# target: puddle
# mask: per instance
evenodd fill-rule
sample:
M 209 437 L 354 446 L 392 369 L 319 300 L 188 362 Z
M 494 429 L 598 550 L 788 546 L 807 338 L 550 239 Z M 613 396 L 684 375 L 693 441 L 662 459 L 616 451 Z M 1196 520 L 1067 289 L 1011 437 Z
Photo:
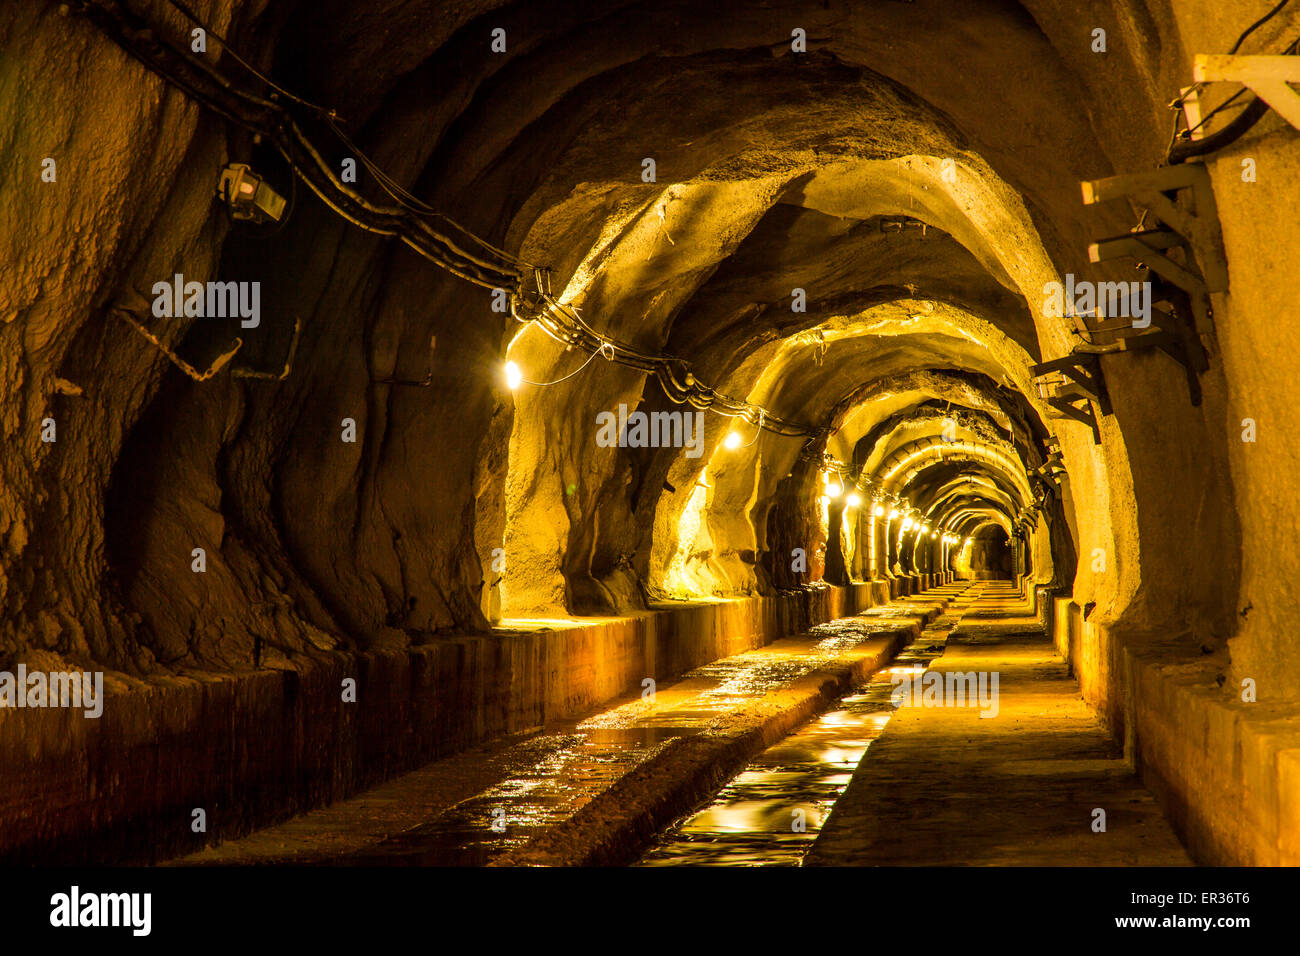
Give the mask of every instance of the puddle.
M 846 786 L 858 765 L 895 711 L 890 700 L 894 675 L 922 673 L 942 652 L 945 640 L 975 596 L 968 592 L 952 601 L 944 615 L 902 650 L 891 666 L 875 673 L 869 680 L 827 712 L 763 752 L 721 790 L 713 802 L 664 833 L 635 866 L 799 866 Z

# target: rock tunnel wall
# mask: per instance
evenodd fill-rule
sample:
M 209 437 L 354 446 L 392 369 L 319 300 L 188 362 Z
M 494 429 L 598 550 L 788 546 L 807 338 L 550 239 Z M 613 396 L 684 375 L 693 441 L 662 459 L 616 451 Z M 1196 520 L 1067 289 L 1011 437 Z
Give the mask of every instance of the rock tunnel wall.
M 1283 774 L 1300 679 L 1286 600 L 1298 558 L 1287 401 L 1297 349 L 1285 348 L 1295 238 L 1258 226 L 1297 201 L 1295 134 L 1274 116 L 1210 163 L 1232 284 L 1213 304 L 1217 346 L 1194 408 L 1179 367 L 1158 354 L 1105 361 L 1113 415 L 1102 418 L 1098 446 L 1084 427 L 1049 419 L 1027 367 L 1071 348 L 1072 332 L 1036 308 L 1044 282 L 1063 275 L 1124 276 L 1087 263 L 1087 242 L 1131 228 L 1130 210 L 1080 205 L 1079 181 L 1153 166 L 1169 136 L 1164 105 L 1187 80 L 1192 53 L 1223 49 L 1250 18 L 1197 0 L 1088 6 L 1053 2 L 775 3 L 728 17 L 690 3 L 293 4 L 196 2 L 209 25 L 282 83 L 338 110 L 353 138 L 396 180 L 469 231 L 551 269 L 560 295 L 612 337 L 689 358 L 702 381 L 828 428 L 813 448 L 746 429 L 738 456 L 725 447 L 734 422 L 706 414 L 697 458 L 673 448 L 604 448 L 593 443 L 600 412 L 677 409 L 651 378 L 603 360 L 556 386 L 508 391 L 499 370 L 508 355 L 539 383 L 571 375 L 583 359 L 494 309 L 490 291 L 462 284 L 394 242 L 347 225 L 302 188 L 269 145 L 207 115 L 56 3 L 0 7 L 0 65 L 1 155 L 14 174 L 0 183 L 0 240 L 9 275 L 0 285 L 0 666 L 104 669 L 113 700 L 156 699 L 177 741 L 196 743 L 241 693 L 259 720 L 288 721 L 283 688 L 333 679 L 348 660 L 395 668 L 382 713 L 399 722 L 424 678 L 440 708 L 408 750 L 315 775 L 312 793 L 267 797 L 281 809 L 309 805 L 538 715 L 460 726 L 447 709 L 463 688 L 513 680 L 511 665 L 487 675 L 501 631 L 579 615 L 636 615 L 666 599 L 818 603 L 820 580 L 912 588 L 909 571 L 960 573 L 958 549 L 821 493 L 823 452 L 872 475 L 877 490 L 911 495 L 939 530 L 944 509 L 981 494 L 1013 517 L 1028 504 L 1028 476 L 1058 446 L 1069 478 L 1049 499 L 1022 549 L 1031 581 L 1071 596 L 1079 621 L 1056 629 L 1086 692 L 1159 786 L 1203 860 L 1234 860 L 1208 807 L 1232 785 L 1250 802 L 1252 774 Z M 149 309 L 153 284 L 175 276 L 261 283 L 259 325 L 205 319 L 159 322 Z M 294 202 L 282 230 L 226 221 L 213 199 L 216 172 L 228 161 L 250 162 Z M 107 780 L 151 747 L 144 710 L 118 718 L 124 746 L 96 758 Z M 1252 716 L 1230 691 L 1250 676 L 1277 721 L 1267 747 L 1239 748 Z M 352 731 L 325 721 L 323 736 L 295 736 L 274 759 L 318 760 Z M 46 768 L 52 730 L 34 732 L 1 714 L 11 751 Z M 199 370 L 242 341 L 227 371 L 196 382 L 134 328 L 136 322 Z M 628 690 L 641 678 L 617 666 L 578 695 L 547 715 Z M 223 783 L 245 823 L 266 817 L 233 783 L 258 777 L 252 756 Z M 1178 738 L 1173 713 L 1208 722 L 1205 738 Z M 1263 48 L 1298 31 L 1284 16 L 1253 40 Z M 177 12 L 153 6 L 162 30 L 189 32 Z M 1196 694 L 1171 697 L 1195 653 Z M 791 27 L 805 29 L 811 52 L 791 56 Z M 504 54 L 484 52 L 496 27 L 509 38 Z M 690 645 L 692 661 L 718 649 L 711 638 Z M 1241 181 L 1244 156 L 1257 160 L 1258 181 Z M 1104 56 L 1089 47 L 1096 27 L 1110 37 Z

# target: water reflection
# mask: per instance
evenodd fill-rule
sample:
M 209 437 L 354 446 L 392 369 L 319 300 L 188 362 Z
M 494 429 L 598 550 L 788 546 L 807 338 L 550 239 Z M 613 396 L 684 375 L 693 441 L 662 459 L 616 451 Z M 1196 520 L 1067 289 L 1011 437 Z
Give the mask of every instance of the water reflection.
M 968 592 L 952 602 L 947 612 L 902 651 L 892 665 L 877 672 L 853 694 L 842 699 L 836 707 L 768 749 L 725 786 L 712 803 L 665 833 L 636 866 L 707 865 L 720 866 L 798 866 L 872 743 L 879 737 L 894 711 L 890 698 L 895 675 L 920 675 L 942 653 L 945 640 L 975 596 Z

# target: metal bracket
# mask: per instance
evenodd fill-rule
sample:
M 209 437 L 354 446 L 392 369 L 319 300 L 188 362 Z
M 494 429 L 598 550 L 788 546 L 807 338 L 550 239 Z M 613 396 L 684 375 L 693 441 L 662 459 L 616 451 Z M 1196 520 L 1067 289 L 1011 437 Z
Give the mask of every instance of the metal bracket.
M 110 310 L 125 320 L 143 337 L 191 379 L 198 382 L 205 382 L 215 376 L 232 360 L 243 344 L 242 338 L 235 338 L 230 348 L 214 359 L 208 369 L 200 371 L 180 357 L 176 352 L 164 344 L 159 338 L 138 322 L 126 308 L 118 306 Z
M 1205 133 L 1199 93 L 1200 85 L 1196 84 L 1181 89 L 1179 97 L 1170 104 L 1170 108 L 1182 110 L 1185 125 L 1190 139 L 1197 140 L 1204 138 Z
M 908 216 L 881 216 L 879 222 L 879 230 L 883 233 L 901 233 L 907 230 L 914 230 L 919 231 L 922 237 L 926 237 L 928 233 L 928 223 Z
M 1064 416 L 1088 425 L 1093 433 L 1094 444 L 1100 444 L 1100 435 L 1097 417 L 1092 406 L 1093 401 L 1102 415 L 1112 415 L 1111 405 L 1097 355 L 1085 353 L 1073 353 L 1068 356 L 1031 366 L 1031 375 L 1037 380 L 1055 373 L 1063 374 L 1067 382 L 1052 394 L 1042 394 L 1048 404 Z M 1040 382 L 1043 387 L 1052 383 Z
M 290 345 L 282 370 L 278 373 L 257 370 L 244 366 L 232 368 L 232 377 L 254 379 L 282 381 L 287 378 L 292 368 L 298 346 L 301 329 L 301 319 L 297 317 Z
M 1195 331 L 1193 322 L 1188 319 L 1188 297 L 1184 291 L 1169 283 L 1157 282 L 1153 287 L 1152 308 L 1158 317 L 1147 327 L 1140 329 L 1132 325 L 1130 320 L 1120 318 L 1103 321 L 1090 330 L 1093 338 L 1100 335 L 1115 334 L 1119 337 L 1114 343 L 1117 351 L 1138 351 L 1153 348 L 1158 348 L 1181 365 L 1185 371 L 1191 404 L 1195 407 L 1201 405 L 1202 393 L 1199 383 L 1199 375 L 1209 369 L 1208 357 Z M 1156 308 L 1163 304 L 1170 308 Z
M 1198 335 L 1207 351 L 1213 342 L 1209 294 L 1228 291 L 1228 273 L 1210 176 L 1202 164 L 1186 163 L 1142 173 L 1128 174 L 1082 183 L 1083 203 L 1089 205 L 1127 197 L 1142 205 L 1161 224 L 1158 228 L 1142 230 L 1099 240 L 1088 247 L 1090 262 L 1102 262 L 1124 257 L 1132 257 L 1164 279 L 1186 292 Z M 1181 248 L 1184 261 L 1180 263 L 1169 256 L 1168 252 Z
M 1050 481 L 1054 484 L 1059 484 L 1063 475 L 1068 475 L 1061 452 L 1058 447 L 1052 445 L 1050 453 L 1043 463 L 1032 472 L 1032 476 L 1038 479 L 1045 484 Z
M 1211 54 L 1198 54 L 1194 56 L 1193 77 L 1196 82 L 1232 82 L 1241 83 L 1276 112 L 1294 128 L 1300 131 L 1300 95 L 1288 85 L 1300 82 L 1300 57 L 1293 55 L 1248 55 L 1242 56 Z

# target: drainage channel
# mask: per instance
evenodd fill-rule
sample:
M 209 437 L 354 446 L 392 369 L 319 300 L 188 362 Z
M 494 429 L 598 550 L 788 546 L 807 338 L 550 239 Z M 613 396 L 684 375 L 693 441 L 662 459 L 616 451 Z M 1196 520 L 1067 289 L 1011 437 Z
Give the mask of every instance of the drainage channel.
M 497 783 L 382 841 L 335 859 L 337 864 L 451 866 L 514 865 L 537 841 L 585 813 L 591 818 L 595 801 L 601 801 L 600 820 L 621 809 L 606 798 L 612 787 L 651 765 L 684 739 L 702 734 L 720 742 L 762 725 L 757 715 L 765 705 L 785 694 L 793 707 L 808 690 L 800 682 L 874 650 L 884 660 L 890 641 L 913 625 L 934 602 L 917 595 L 779 639 L 767 645 L 700 666 L 662 688 L 649 701 L 642 696 L 622 699 L 601 713 L 569 722 L 514 745 L 496 759 L 500 772 Z M 563 854 L 574 849 L 559 839 Z
M 880 736 L 894 711 L 891 696 L 896 675 L 923 673 L 943 652 L 948 635 L 956 628 L 967 609 L 980 597 L 985 585 L 975 583 L 952 598 L 945 612 L 899 653 L 891 665 L 876 672 L 853 693 L 841 699 L 835 707 L 764 751 L 718 793 L 712 803 L 665 831 L 634 866 L 799 866 L 872 742 Z

